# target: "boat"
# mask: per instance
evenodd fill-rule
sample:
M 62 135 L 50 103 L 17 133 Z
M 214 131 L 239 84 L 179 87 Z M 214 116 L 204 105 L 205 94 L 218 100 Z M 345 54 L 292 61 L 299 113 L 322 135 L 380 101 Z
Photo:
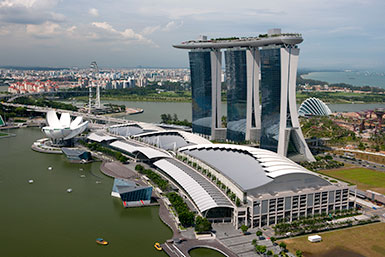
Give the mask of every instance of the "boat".
M 28 182 L 30 184 L 32 184 L 34 182 L 31 178 Z
M 73 192 L 72 191 L 72 188 L 68 188 L 67 191 L 69 193 Z
M 108 245 L 109 243 L 102 238 L 97 238 L 96 241 L 97 244 L 104 245 Z
M 158 242 L 157 241 L 154 245 L 154 247 L 157 249 L 155 250 L 162 251 L 162 248 Z
M 52 170 L 52 167 L 50 166 L 49 165 L 48 170 Z

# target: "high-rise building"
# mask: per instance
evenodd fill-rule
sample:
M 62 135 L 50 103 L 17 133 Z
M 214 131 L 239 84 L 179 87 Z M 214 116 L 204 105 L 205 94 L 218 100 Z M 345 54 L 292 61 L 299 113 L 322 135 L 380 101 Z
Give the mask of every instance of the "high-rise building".
M 192 92 L 192 128 L 195 133 L 211 136 L 216 139 L 216 134 L 220 133 L 221 121 L 221 107 L 220 103 L 221 97 L 221 84 L 220 80 L 221 66 L 221 51 L 214 51 L 203 49 L 205 50 L 193 50 L 189 52 Z
M 258 138 L 260 127 L 259 88 L 259 51 L 255 48 L 250 48 L 248 49 L 230 49 L 225 51 L 226 73 L 227 95 L 227 139 L 234 141 L 256 141 Z
M 301 131 L 296 104 L 296 80 L 299 51 L 297 45 L 303 41 L 301 34 L 283 34 L 280 29 L 271 29 L 267 34 L 259 35 L 259 37 L 235 38 L 223 38 L 207 40 L 204 36 L 200 40 L 184 42 L 173 47 L 192 50 L 189 53 L 191 74 L 192 100 L 193 132 L 208 135 L 213 139 L 227 139 L 233 141 L 259 141 L 261 148 L 272 150 L 282 155 L 301 160 L 314 160 Z M 227 95 L 227 130 L 221 127 L 221 48 L 225 49 Z M 260 108 L 260 95 L 262 100 Z
M 268 46 L 261 49 L 261 97 L 262 101 L 261 122 L 262 126 L 261 128 L 260 147 L 266 149 L 274 151 L 282 155 L 299 159 L 314 160 L 314 159 L 305 141 L 300 127 L 296 103 L 296 81 L 299 51 L 295 44 L 287 46 Z

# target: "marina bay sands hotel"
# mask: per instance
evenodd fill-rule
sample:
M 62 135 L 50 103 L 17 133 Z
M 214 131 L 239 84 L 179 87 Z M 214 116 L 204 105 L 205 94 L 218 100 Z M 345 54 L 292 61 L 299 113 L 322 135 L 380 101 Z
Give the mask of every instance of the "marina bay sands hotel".
M 189 56 L 191 74 L 192 96 L 192 128 L 194 133 L 206 135 L 213 139 L 227 139 L 233 141 L 260 141 L 260 148 L 271 150 L 285 156 L 292 157 L 298 160 L 314 160 L 302 133 L 299 122 L 296 103 L 296 81 L 299 52 L 298 44 L 303 42 L 301 34 L 281 33 L 281 29 L 271 29 L 267 33 L 257 37 L 208 39 L 204 35 L 198 40 L 193 40 L 174 45 L 175 48 L 190 49 Z M 225 64 L 225 73 L 227 89 L 227 128 L 222 127 L 221 95 L 222 51 L 224 48 Z

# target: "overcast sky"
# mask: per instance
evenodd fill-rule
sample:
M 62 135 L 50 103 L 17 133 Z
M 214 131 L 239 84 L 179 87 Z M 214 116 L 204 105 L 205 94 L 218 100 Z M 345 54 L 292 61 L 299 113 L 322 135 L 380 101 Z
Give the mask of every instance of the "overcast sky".
M 68 67 L 72 66 L 87 67 L 94 59 L 100 67 L 188 67 L 188 56 L 186 50 L 175 49 L 170 45 L 191 39 L 196 39 L 201 33 L 209 37 L 254 36 L 265 32 L 270 28 L 282 28 L 283 32 L 301 32 L 305 40 L 301 45 L 300 68 L 335 68 L 350 69 L 385 70 L 385 0 L 272 0 L 268 1 L 254 0 L 192 0 L 111 0 L 107 1 L 75 0 L 0 0 L 0 65 Z

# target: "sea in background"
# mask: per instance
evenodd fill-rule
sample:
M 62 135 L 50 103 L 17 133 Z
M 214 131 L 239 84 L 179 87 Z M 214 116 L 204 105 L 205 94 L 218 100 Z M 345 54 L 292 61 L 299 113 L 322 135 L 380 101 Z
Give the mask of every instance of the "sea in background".
M 385 89 L 385 72 L 379 72 L 359 71 L 355 71 L 345 70 L 347 71 L 323 72 L 311 72 L 307 74 L 302 75 L 302 78 L 306 79 L 310 79 L 324 81 L 330 83 L 343 83 L 350 84 L 356 86 L 371 86 L 383 88 Z

